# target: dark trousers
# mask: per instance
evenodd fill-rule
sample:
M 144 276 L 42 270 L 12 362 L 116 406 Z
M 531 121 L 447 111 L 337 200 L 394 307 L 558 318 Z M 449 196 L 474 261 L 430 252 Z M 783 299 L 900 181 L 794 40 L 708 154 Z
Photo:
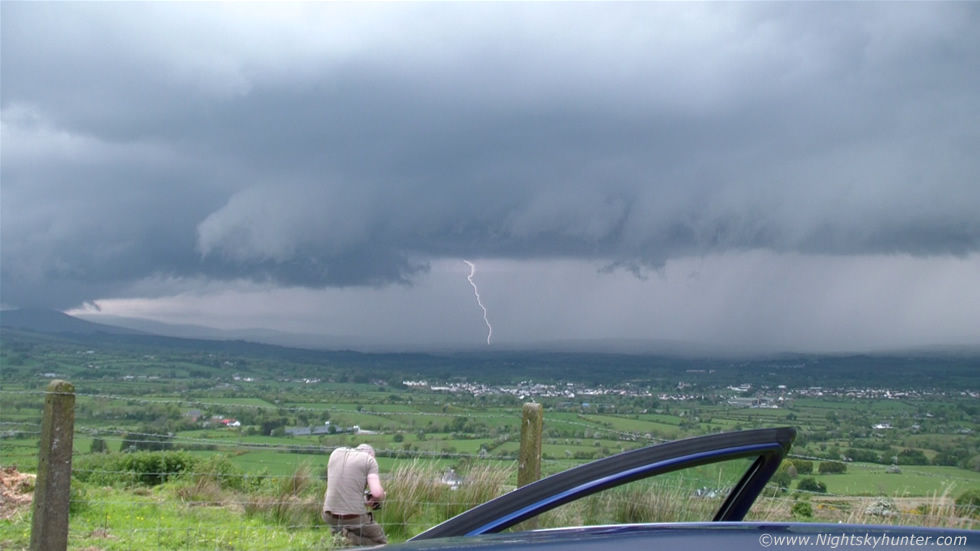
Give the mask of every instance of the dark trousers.
M 358 515 L 334 515 L 327 511 L 323 511 L 320 516 L 330 527 L 334 534 L 341 533 L 345 535 L 350 543 L 357 546 L 387 544 L 387 539 L 381 526 L 374 521 L 372 512 Z

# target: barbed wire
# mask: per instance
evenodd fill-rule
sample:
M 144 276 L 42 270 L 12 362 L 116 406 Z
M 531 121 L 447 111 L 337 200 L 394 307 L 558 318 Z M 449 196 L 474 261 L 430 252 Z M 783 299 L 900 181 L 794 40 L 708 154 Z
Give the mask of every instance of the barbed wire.
M 3 432 L 10 432 L 20 436 L 27 435 L 40 435 L 42 432 L 35 430 L 26 430 L 19 429 L 15 430 L 9 430 Z M 0 433 L 0 440 L 7 438 L 4 434 Z M 34 424 L 30 426 L 35 427 L 38 425 Z M 18 425 L 21 426 L 27 426 L 26 425 Z
M 427 412 L 415 410 L 405 411 L 378 411 L 368 407 L 357 411 L 346 408 L 244 404 L 178 399 L 154 399 L 102 393 L 54 393 L 43 390 L 0 390 L 0 394 L 33 395 L 67 394 L 87 398 L 118 401 L 128 404 L 177 405 L 184 407 L 192 406 L 227 411 L 238 408 L 251 409 L 266 409 L 296 412 L 322 412 L 396 417 L 400 416 L 415 417 L 425 416 L 476 419 L 494 419 L 519 420 L 521 415 L 491 414 L 468 412 Z M 95 437 L 122 435 L 124 440 L 137 444 L 158 444 L 162 441 L 177 448 L 181 446 L 198 446 L 210 449 L 219 448 L 247 449 L 277 451 L 289 453 L 326 453 L 337 447 L 314 444 L 261 443 L 221 438 L 191 438 L 167 434 L 135 432 L 130 430 L 101 427 L 76 427 L 76 432 Z M 545 419 L 545 425 L 563 425 L 582 428 L 593 433 L 591 437 L 597 440 L 600 435 L 611 435 L 619 437 L 619 441 L 667 442 L 672 440 L 656 437 L 646 431 L 624 431 L 606 427 L 603 421 L 595 420 L 587 422 L 556 418 Z M 381 449 L 381 453 L 389 456 L 400 457 L 467 458 L 512 461 L 517 457 L 488 454 L 483 455 L 445 451 L 412 449 Z M 788 454 L 788 458 L 823 462 L 835 460 L 830 458 L 795 454 Z M 34 427 L 37 423 L 10 421 L 0 421 L 1 427 L 28 426 Z M 951 477 L 947 475 L 905 470 L 908 472 L 925 476 L 948 478 L 966 481 L 971 479 Z M 573 438 L 577 440 L 590 437 L 560 435 L 544 438 L 548 440 Z M 572 465 L 580 464 L 572 461 L 546 458 L 542 461 Z M 38 435 L 39 431 L 17 430 L 15 436 Z M 847 464 L 866 469 L 877 468 L 848 462 Z M 295 436 L 329 436 L 327 433 Z M 577 413 L 579 417 L 589 420 L 587 414 Z M 0 440 L 10 438 L 6 435 L 0 434 Z M 145 438 L 134 440 L 133 436 Z M 574 445 L 566 441 L 564 445 Z
M 465 413 L 411 411 L 403 412 L 374 410 L 369 406 L 365 406 L 361 410 L 330 407 L 292 406 L 273 404 L 246 404 L 211 402 L 194 399 L 147 398 L 108 394 L 70 393 L 48 392 L 40 390 L 22 391 L 8 391 L 0 390 L 0 394 L 28 394 L 51 395 L 66 395 L 78 398 L 88 398 L 127 402 L 160 405 L 200 406 L 216 409 L 267 409 L 279 411 L 302 412 L 364 414 L 387 416 L 409 415 L 414 416 L 461 416 L 479 418 L 489 418 L 520 419 L 520 415 Z
M 157 477 L 170 477 L 178 474 L 188 476 L 206 476 L 224 478 L 260 479 L 268 478 L 289 479 L 296 475 L 290 474 L 275 474 L 247 472 L 243 473 L 218 473 L 211 471 L 181 471 L 177 473 L 170 471 L 146 471 L 91 469 L 73 467 L 73 473 L 84 474 L 98 474 Z M 455 453 L 419 450 L 408 451 L 402 450 L 390 450 L 388 456 L 397 459 L 466 459 L 479 462 L 498 463 L 516 462 L 519 457 L 508 455 L 493 455 L 481 457 L 475 454 Z M 906 474 L 972 484 L 977 483 L 976 479 L 915 470 L 905 468 L 901 471 Z M 11 465 L 21 459 L 37 459 L 36 453 L 10 453 L 9 450 L 0 455 L 1 464 Z M 570 468 L 583 464 L 588 460 L 575 461 L 542 458 L 542 464 Z M 889 467 L 884 465 L 855 465 L 862 470 L 879 470 Z M 836 494 L 813 492 L 818 495 L 831 496 Z M 146 443 L 159 443 L 156 441 L 146 441 Z M 841 493 L 838 497 L 849 497 Z M 177 448 L 171 451 L 182 451 Z M 793 491 L 806 491 L 793 489 Z
M 502 419 L 520 421 L 520 414 L 490 414 L 470 412 L 427 412 L 415 410 L 407 411 L 379 411 L 368 406 L 359 410 L 331 407 L 292 406 L 271 404 L 234 404 L 182 399 L 152 399 L 111 394 L 63 393 L 78 398 L 82 397 L 125 402 L 138 404 L 191 406 L 227 412 L 236 409 L 269 410 L 299 413 L 325 413 L 347 415 L 369 415 L 383 417 L 439 417 L 477 419 Z M 563 425 L 582 428 L 591 431 L 601 431 L 626 440 L 641 440 L 651 442 L 668 442 L 673 440 L 654 436 L 648 431 L 623 431 L 606 426 L 606 422 L 595 420 L 588 422 L 549 418 L 544 420 L 545 425 Z M 0 390 L 0 394 L 6 393 L 17 394 L 58 394 L 40 390 L 22 391 L 4 391 Z M 576 413 L 580 417 L 588 420 L 588 414 Z M 615 414 L 601 414 L 615 417 Z
M 316 444 L 294 445 L 282 443 L 269 443 L 204 439 L 180 437 L 171 437 L 171 435 L 158 433 L 145 433 L 115 429 L 108 432 L 104 429 L 88 429 L 94 437 L 106 436 L 108 440 L 167 447 L 176 451 L 182 446 L 197 446 L 209 448 L 215 448 L 254 449 L 272 451 L 280 451 L 293 453 L 302 452 L 325 454 L 345 445 L 322 445 Z M 446 451 L 417 449 L 407 450 L 403 448 L 382 448 L 376 447 L 376 454 L 383 456 L 410 456 L 415 455 L 424 456 L 429 455 L 442 458 L 449 457 L 479 457 L 479 453 L 475 454 Z M 501 456 L 492 455 L 486 458 L 501 459 Z M 509 456 L 504 459 L 517 459 Z M 81 430 L 86 433 L 86 428 Z
M 174 451 L 180 451 L 183 447 L 213 449 L 237 449 L 273 451 L 325 455 L 342 445 L 298 444 L 249 442 L 238 440 L 181 437 L 160 433 L 144 433 L 120 429 L 76 427 L 76 431 L 94 437 L 103 437 L 114 442 L 129 442 L 133 444 L 163 445 Z M 484 454 L 434 450 L 394 448 L 377 448 L 378 454 L 385 457 L 405 458 L 461 459 L 499 461 L 516 461 L 518 456 L 488 453 Z M 899 465 L 904 473 L 973 483 L 973 479 L 951 475 L 914 470 L 914 465 Z M 546 458 L 542 457 L 542 463 L 572 466 L 578 465 L 589 459 L 577 460 Z M 874 464 L 845 462 L 850 467 L 866 470 L 886 469 L 897 465 Z M 832 459 L 793 454 L 788 454 L 787 458 L 819 462 L 836 461 Z M 16 431 L 20 434 L 40 435 L 40 431 Z M 8 453 L 2 453 L 0 459 L 12 456 Z M 16 457 L 30 457 L 29 455 L 21 454 Z M 0 434 L 0 440 L 5 438 Z
M 642 492 L 654 488 L 661 491 L 690 491 L 709 487 L 718 492 L 721 500 L 736 482 L 735 477 L 718 487 L 719 480 L 715 473 L 684 475 L 676 471 L 669 476 L 651 478 L 630 482 L 625 487 L 642 488 Z M 394 473 L 383 473 L 382 478 L 389 487 L 401 481 L 408 481 L 413 485 L 421 479 L 430 481 L 432 487 L 441 487 L 453 494 L 459 488 L 474 485 L 484 487 L 487 479 L 480 472 L 475 476 L 465 473 L 461 477 L 458 486 L 445 482 L 442 476 L 448 469 L 423 469 L 399 476 Z M 137 503 L 143 506 L 150 506 L 171 503 L 183 504 L 191 502 L 204 505 L 226 504 L 237 505 L 261 502 L 266 498 L 276 496 L 249 493 L 245 496 L 227 497 L 217 500 L 185 498 L 166 499 L 156 494 L 149 501 L 95 499 L 81 498 L 76 500 L 89 504 L 98 503 L 106 504 Z M 411 499 L 405 496 L 399 497 L 395 491 L 389 490 L 385 504 L 409 504 L 413 506 L 458 505 L 458 500 L 447 501 Z M 295 479 L 297 475 L 234 475 L 206 472 L 183 472 L 184 480 L 189 483 L 194 482 L 187 478 L 196 475 L 208 478 L 218 478 L 226 476 L 261 479 Z M 321 490 L 324 479 L 312 473 L 306 473 L 300 477 L 308 482 L 303 487 L 310 488 L 319 485 Z M 514 486 L 500 477 L 496 489 L 500 495 Z M 92 470 L 87 472 L 132 475 L 133 471 Z M 279 497 L 298 497 L 296 492 L 284 492 Z M 609 496 L 620 495 L 614 491 Z M 176 473 L 155 473 L 172 475 Z M 264 501 L 269 504 L 277 501 Z M 154 474 L 141 472 L 136 474 Z

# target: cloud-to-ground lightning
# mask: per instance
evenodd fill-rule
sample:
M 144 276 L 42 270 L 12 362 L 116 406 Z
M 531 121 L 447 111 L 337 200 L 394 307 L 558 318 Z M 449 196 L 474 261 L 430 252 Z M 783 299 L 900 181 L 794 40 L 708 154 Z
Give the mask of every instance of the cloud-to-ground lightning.
M 470 267 L 470 274 L 466 277 L 473 288 L 478 304 L 483 311 L 483 318 L 488 328 L 487 344 L 490 345 L 492 333 L 492 327 L 488 319 L 486 307 L 482 303 L 477 286 L 473 280 L 476 269 L 475 264 L 466 260 L 462 260 Z

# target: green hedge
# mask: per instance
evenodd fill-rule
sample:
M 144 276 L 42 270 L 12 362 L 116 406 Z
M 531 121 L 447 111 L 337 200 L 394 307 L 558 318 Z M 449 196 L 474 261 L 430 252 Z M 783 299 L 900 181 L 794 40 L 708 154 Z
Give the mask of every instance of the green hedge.
M 139 451 L 130 453 L 115 453 L 97 454 L 81 458 L 74 463 L 73 474 L 79 481 L 103 485 L 115 485 L 120 484 L 128 486 L 136 485 L 153 486 L 161 484 L 184 473 L 193 472 L 197 463 L 194 457 L 184 451 Z

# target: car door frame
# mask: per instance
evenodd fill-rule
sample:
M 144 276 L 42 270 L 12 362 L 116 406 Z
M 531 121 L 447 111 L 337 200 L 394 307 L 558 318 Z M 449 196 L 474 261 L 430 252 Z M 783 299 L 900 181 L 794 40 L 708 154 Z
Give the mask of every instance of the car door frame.
M 553 475 L 522 487 L 471 509 L 412 538 L 418 540 L 456 536 L 469 536 L 499 532 L 561 505 L 619 485 L 683 469 L 742 458 L 756 457 L 731 490 L 712 520 L 717 521 L 741 521 L 789 451 L 796 436 L 796 428 L 780 427 L 717 434 L 679 440 L 632 450 L 597 460 Z

